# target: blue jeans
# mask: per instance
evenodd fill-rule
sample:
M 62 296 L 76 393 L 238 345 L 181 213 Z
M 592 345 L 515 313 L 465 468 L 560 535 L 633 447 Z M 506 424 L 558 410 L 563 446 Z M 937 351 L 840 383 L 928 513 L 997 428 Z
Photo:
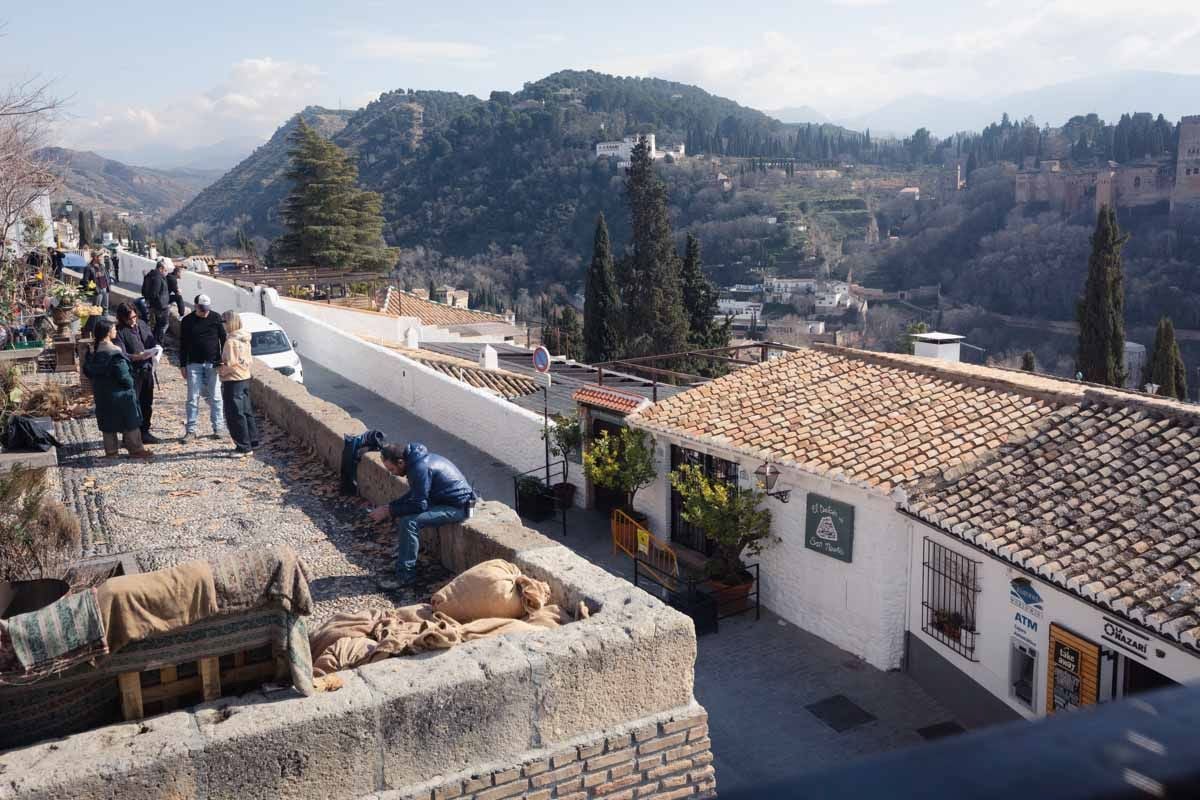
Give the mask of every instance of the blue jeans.
M 399 539 L 397 553 L 397 576 L 402 581 L 410 581 L 414 578 L 420 543 L 420 529 L 458 523 L 468 518 L 466 508 L 455 506 L 431 506 L 424 512 L 398 517 L 397 524 Z
M 196 433 L 199 410 L 199 401 L 202 392 L 209 405 L 212 428 L 214 433 L 224 431 L 225 427 L 222 398 L 218 390 L 219 382 L 216 367 L 211 364 L 190 363 L 186 366 L 187 374 L 186 433 Z

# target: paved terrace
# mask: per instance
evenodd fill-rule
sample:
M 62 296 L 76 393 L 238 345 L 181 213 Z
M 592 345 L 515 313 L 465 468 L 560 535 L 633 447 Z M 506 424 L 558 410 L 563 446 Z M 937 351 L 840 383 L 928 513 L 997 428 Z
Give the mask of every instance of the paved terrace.
M 707 708 L 720 794 L 754 796 L 755 787 L 841 764 L 846 760 L 921 742 L 938 731 L 925 729 L 953 721 L 948 713 L 904 674 L 877 670 L 836 647 L 766 612 L 757 623 L 749 616 L 723 620 L 719 634 L 700 637 L 695 686 L 696 699 Z M 466 442 L 425 422 L 398 406 L 313 363 L 305 361 L 306 385 L 313 394 L 342 407 L 372 427 L 383 430 L 391 441 L 419 440 L 459 464 L 486 498 L 512 503 L 511 472 Z M 629 560 L 612 556 L 607 520 L 595 512 L 574 510 L 570 513 L 566 538 L 555 521 L 533 526 L 614 574 L 633 579 Z M 829 705 L 847 712 L 835 721 L 841 732 L 823 721 L 807 707 L 840 696 L 870 715 L 853 720 L 854 708 L 836 701 Z

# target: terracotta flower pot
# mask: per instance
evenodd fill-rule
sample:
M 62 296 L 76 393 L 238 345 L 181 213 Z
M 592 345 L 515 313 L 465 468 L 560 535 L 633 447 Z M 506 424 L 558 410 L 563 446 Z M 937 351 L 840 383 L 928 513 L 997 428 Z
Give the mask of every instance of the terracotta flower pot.
M 730 611 L 740 610 L 749 606 L 748 597 L 754 583 L 753 576 L 748 572 L 742 572 L 740 582 L 730 583 L 714 578 L 707 579 L 703 585 L 709 590 L 716 600 L 722 615 Z

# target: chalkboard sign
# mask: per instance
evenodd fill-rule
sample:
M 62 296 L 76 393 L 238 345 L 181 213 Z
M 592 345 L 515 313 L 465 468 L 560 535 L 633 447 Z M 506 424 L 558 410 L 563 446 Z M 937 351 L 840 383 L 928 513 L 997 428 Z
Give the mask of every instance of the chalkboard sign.
M 807 498 L 805 547 L 811 549 L 848 563 L 852 561 L 854 533 L 854 506 L 813 493 L 808 493 Z

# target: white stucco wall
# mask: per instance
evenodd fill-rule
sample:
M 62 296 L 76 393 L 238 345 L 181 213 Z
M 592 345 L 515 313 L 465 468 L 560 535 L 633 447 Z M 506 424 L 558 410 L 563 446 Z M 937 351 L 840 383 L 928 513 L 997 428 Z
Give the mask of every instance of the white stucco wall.
M 1047 669 L 1050 624 L 1055 623 L 1105 649 L 1117 649 L 1104 640 L 1105 617 L 1121 623 L 1122 618 L 990 555 L 934 528 L 910 519 L 908 523 L 912 531 L 911 574 L 908 603 L 909 627 L 911 633 L 993 695 L 1027 718 L 1036 718 L 1045 714 Z M 925 538 L 978 562 L 979 592 L 976 623 L 977 631 L 974 656 L 979 661 L 971 661 L 950 649 L 947 645 L 922 631 L 922 595 L 923 543 Z M 1144 665 L 1180 683 L 1200 683 L 1200 655 L 1127 622 L 1124 626 L 1148 636 L 1151 644 Z M 1024 639 L 1036 646 L 1037 660 L 1034 671 L 1033 710 L 1017 699 L 1011 691 L 1010 660 L 1013 639 L 1019 626 Z M 1016 607 L 1010 600 L 1011 581 L 1025 577 L 1043 600 L 1042 616 L 1038 618 Z M 1102 699 L 1111 686 L 1111 673 L 1102 658 Z M 1018 611 L 1025 619 L 1019 622 L 1016 618 Z
M 434 425 L 468 442 L 518 472 L 532 469 L 544 463 L 544 444 L 541 437 L 543 422 L 542 416 L 508 401 L 489 391 L 469 386 L 387 348 L 372 344 L 308 314 L 306 305 L 279 300 L 273 289 L 266 291 L 267 316 L 285 329 L 290 336 L 302 342 L 304 356 L 411 412 Z M 575 469 L 571 482 L 582 488 L 581 470 Z M 576 496 L 582 502 L 582 490 Z
M 197 294 L 206 293 L 212 301 L 214 310 L 219 313 L 228 310 L 246 311 L 258 313 L 262 311 L 257 288 L 253 290 L 236 286 L 231 283 L 198 273 L 185 270 L 180 275 L 180 291 L 186 303 L 190 305 Z M 123 250 L 118 253 L 121 283 L 129 283 L 140 287 L 141 277 L 155 267 L 156 261 Z
M 812 475 L 783 465 L 775 490 L 791 489 L 790 502 L 767 499 L 773 517 L 772 532 L 778 540 L 759 556 L 762 603 L 785 619 L 882 669 L 898 668 L 902 663 L 908 586 L 908 519 L 897 513 L 892 497 L 860 487 Z M 804 546 L 807 492 L 813 492 L 855 507 L 853 561 L 848 564 Z M 657 480 L 636 497 L 637 509 L 649 517 L 653 532 L 669 540 L 669 439 L 658 437 L 656 444 Z M 736 453 L 675 440 L 681 446 L 708 452 L 728 460 L 739 461 L 747 483 L 760 464 Z

